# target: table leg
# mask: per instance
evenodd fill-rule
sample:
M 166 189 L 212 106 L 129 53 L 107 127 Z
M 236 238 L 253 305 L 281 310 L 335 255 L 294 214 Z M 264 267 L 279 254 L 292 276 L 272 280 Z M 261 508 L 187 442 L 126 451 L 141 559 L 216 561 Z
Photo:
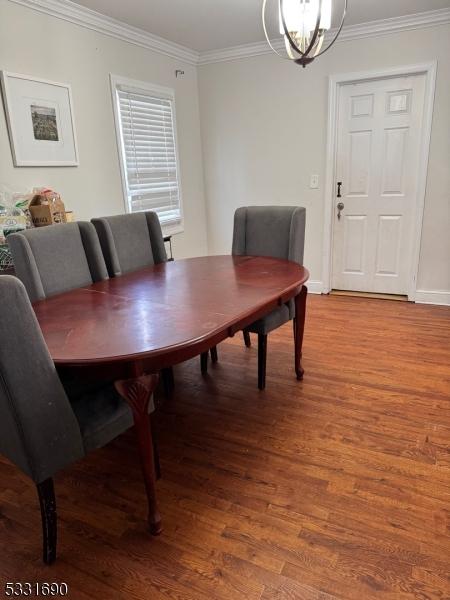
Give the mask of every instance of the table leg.
M 155 484 L 156 478 L 153 446 L 148 411 L 149 402 L 158 382 L 158 375 L 142 375 L 131 379 L 115 381 L 115 388 L 120 395 L 129 405 L 132 410 L 140 458 L 148 500 L 149 514 L 148 518 L 151 535 L 159 535 L 162 530 L 161 517 L 157 505 Z
M 294 330 L 295 352 L 295 369 L 298 381 L 303 379 L 304 371 L 301 364 L 304 329 L 306 309 L 307 287 L 303 285 L 302 289 L 299 294 L 295 298 L 295 311 Z

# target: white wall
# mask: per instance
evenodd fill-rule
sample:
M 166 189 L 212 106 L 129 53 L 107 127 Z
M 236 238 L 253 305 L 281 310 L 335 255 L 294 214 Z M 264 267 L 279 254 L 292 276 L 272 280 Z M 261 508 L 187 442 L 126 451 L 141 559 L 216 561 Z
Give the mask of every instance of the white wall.
M 61 193 L 68 209 L 74 210 L 77 219 L 89 219 L 95 216 L 115 214 L 125 212 L 121 185 L 109 80 L 109 73 L 146 81 L 175 89 L 178 133 L 185 220 L 185 232 L 174 237 L 174 248 L 177 257 L 207 254 L 207 244 L 199 118 L 197 72 L 196 67 L 98 33 L 4 0 L 0 0 L 0 69 L 71 84 L 72 88 L 80 162 L 79 167 L 27 168 L 14 168 L 7 133 L 4 111 L 0 109 L 0 182 L 14 188 L 49 186 Z M 184 78 L 175 79 L 175 69 L 185 70 Z
M 307 208 L 307 223 L 305 263 L 310 268 L 312 280 L 322 281 L 325 159 L 328 92 L 328 76 L 334 74 L 392 67 L 438 60 L 438 73 L 419 271 L 417 289 L 450 292 L 450 26 L 439 27 L 386 35 L 382 37 L 341 42 L 305 70 L 270 54 L 228 62 L 207 65 L 199 67 L 200 107 L 208 220 L 209 251 L 214 254 L 230 252 L 233 216 L 236 206 L 257 204 L 296 204 Z M 320 190 L 309 190 L 309 175 L 315 173 L 320 175 Z M 443 294 L 442 299 L 450 302 L 450 296 Z
M 236 207 L 248 204 L 299 204 L 307 207 L 307 232 L 305 261 L 311 271 L 311 280 L 322 281 L 322 266 L 325 159 L 328 75 L 338 73 L 375 69 L 438 60 L 438 75 L 419 271 L 418 290 L 450 293 L 450 68 L 450 26 L 444 26 L 339 43 L 319 60 L 304 70 L 269 54 L 257 57 L 199 67 L 190 65 L 4 0 L 0 0 L 0 68 L 48 79 L 71 83 L 81 166 L 72 168 L 13 168 L 4 114 L 0 109 L 0 183 L 19 189 L 41 185 L 51 186 L 61 192 L 68 208 L 74 210 L 78 219 L 124 212 L 109 82 L 109 72 L 174 88 L 176 93 L 177 115 L 186 231 L 173 239 L 177 257 L 230 252 L 233 214 Z M 313 172 L 320 175 L 320 190 L 309 190 L 309 177 Z M 176 79 L 173 72 L 179 67 L 185 71 L 185 77 Z M 200 138 L 200 115 L 203 147 Z

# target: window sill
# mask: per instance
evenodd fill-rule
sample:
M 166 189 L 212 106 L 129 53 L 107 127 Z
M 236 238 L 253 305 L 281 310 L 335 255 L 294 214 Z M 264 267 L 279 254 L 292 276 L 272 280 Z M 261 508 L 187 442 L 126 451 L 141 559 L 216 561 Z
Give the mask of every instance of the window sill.
M 184 226 L 182 222 L 181 224 L 172 226 L 167 226 L 161 225 L 163 236 L 171 236 L 179 234 L 184 232 Z

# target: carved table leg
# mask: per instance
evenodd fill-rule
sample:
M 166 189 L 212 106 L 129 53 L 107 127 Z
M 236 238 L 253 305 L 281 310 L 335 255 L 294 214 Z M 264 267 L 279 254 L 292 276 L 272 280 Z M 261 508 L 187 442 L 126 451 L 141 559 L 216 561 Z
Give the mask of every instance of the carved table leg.
M 295 298 L 295 311 L 294 330 L 295 352 L 295 369 L 298 380 L 303 380 L 304 370 L 301 365 L 303 339 L 306 309 L 307 287 L 303 286 L 301 291 Z
M 150 532 L 154 535 L 160 534 L 162 530 L 161 517 L 157 506 L 155 485 L 156 479 L 154 455 L 150 422 L 149 421 L 148 408 L 149 402 L 158 382 L 158 375 L 142 375 L 131 379 L 115 381 L 115 386 L 116 390 L 129 405 L 132 411 L 133 415 L 138 446 L 148 501 L 149 513 L 148 519 Z

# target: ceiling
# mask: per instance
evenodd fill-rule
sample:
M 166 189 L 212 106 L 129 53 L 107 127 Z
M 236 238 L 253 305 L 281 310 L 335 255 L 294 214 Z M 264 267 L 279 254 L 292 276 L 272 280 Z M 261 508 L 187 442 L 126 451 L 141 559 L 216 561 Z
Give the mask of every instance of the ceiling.
M 262 41 L 264 37 L 261 24 L 261 8 L 262 0 L 192 0 L 188 2 L 183 0 L 76 0 L 76 3 L 194 50 L 202 52 L 249 43 Z M 450 0 L 364 0 L 348 0 L 348 11 L 346 24 L 351 25 L 381 19 L 419 13 L 425 11 L 450 7 Z M 343 0 L 335 0 L 342 5 Z

